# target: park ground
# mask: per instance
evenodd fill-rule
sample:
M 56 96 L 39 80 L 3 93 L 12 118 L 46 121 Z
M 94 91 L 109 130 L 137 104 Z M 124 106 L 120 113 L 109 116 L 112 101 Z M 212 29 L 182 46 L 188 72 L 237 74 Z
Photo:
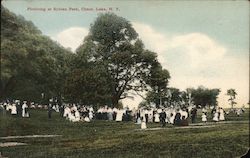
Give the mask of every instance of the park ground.
M 169 125 L 162 129 L 159 124 L 153 123 L 147 124 L 148 130 L 140 130 L 140 125 L 137 125 L 132 122 L 114 122 L 97 120 L 89 123 L 84 122 L 72 123 L 60 117 L 58 113 L 53 113 L 52 119 L 48 119 L 46 110 L 30 110 L 31 118 L 16 118 L 9 115 L 0 114 L 0 143 L 13 142 L 26 143 L 26 145 L 18 146 L 0 147 L 1 156 L 12 158 L 46 157 L 50 158 L 57 157 L 79 158 L 86 157 L 94 158 L 96 157 L 100 158 L 105 157 L 109 158 L 113 157 L 117 158 L 122 157 L 132 158 L 133 157 L 142 157 L 191 158 L 191 157 L 224 158 L 239 157 L 247 152 L 249 148 L 249 108 L 246 111 L 242 116 L 238 117 L 234 114 L 225 115 L 227 120 L 220 123 L 211 123 L 211 118 L 208 116 L 209 123 L 206 124 L 200 123 L 200 115 L 198 115 L 197 124 L 190 124 L 189 128 L 176 127 Z M 26 136 L 28 135 L 60 135 L 56 137 L 13 138 L 9 139 L 3 138 L 9 136 Z

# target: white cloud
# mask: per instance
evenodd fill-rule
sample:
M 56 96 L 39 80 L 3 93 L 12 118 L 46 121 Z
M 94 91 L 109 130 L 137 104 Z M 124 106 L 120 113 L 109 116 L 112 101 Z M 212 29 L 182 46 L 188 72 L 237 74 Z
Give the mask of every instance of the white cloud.
M 158 54 L 158 58 L 164 68 L 168 69 L 171 75 L 170 86 L 176 87 L 184 90 L 189 87 L 196 87 L 200 85 L 210 88 L 220 88 L 222 91 L 218 99 L 219 105 L 226 106 L 228 105 L 227 99 L 229 98 L 225 94 L 227 89 L 231 88 L 235 88 L 238 93 L 238 100 L 239 105 L 248 103 L 249 94 L 248 90 L 249 84 L 248 59 L 237 56 L 232 57 L 230 54 L 236 54 L 207 35 L 206 34 L 194 32 L 185 34 L 173 35 L 167 35 L 156 30 L 152 27 L 146 24 L 136 22 L 132 22 L 133 26 L 136 30 L 144 43 L 146 48 L 156 52 Z M 247 52 L 242 52 L 243 54 L 247 54 Z
M 226 48 L 220 45 L 206 35 L 205 34 L 197 33 L 192 33 L 188 34 L 176 36 L 175 36 L 171 39 L 169 49 L 171 49 L 182 48 L 183 52 L 183 53 L 187 53 L 190 58 L 190 63 L 192 68 L 196 68 L 197 66 L 199 67 L 204 65 L 209 64 L 208 62 L 214 61 L 219 59 L 223 57 L 223 56 L 226 52 Z
M 77 47 L 81 44 L 85 36 L 87 36 L 88 32 L 88 29 L 81 27 L 71 27 L 59 33 L 54 37 L 51 37 L 58 42 L 63 46 L 66 48 L 71 48 L 73 52 L 74 51 L 75 51 Z

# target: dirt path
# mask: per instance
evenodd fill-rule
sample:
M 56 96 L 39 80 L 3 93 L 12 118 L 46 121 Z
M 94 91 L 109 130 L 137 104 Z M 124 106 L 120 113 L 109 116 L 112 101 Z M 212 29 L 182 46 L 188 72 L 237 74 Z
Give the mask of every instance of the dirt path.
M 3 142 L 5 143 L 0 142 L 0 147 L 9 147 L 14 146 L 27 145 L 26 143 L 14 142 Z
M 222 121 L 218 122 L 214 122 L 200 123 L 189 124 L 189 126 L 174 126 L 170 128 L 166 127 L 167 128 L 156 127 L 158 128 L 154 128 L 138 129 L 134 129 L 137 131 L 146 130 L 151 131 L 156 130 L 177 129 L 187 129 L 202 128 L 206 128 L 215 127 L 221 124 L 246 124 L 248 123 L 249 125 L 249 121 Z
M 44 138 L 55 137 L 59 137 L 63 135 L 27 135 L 25 136 L 14 136 L 0 137 L 0 139 L 11 139 L 26 138 Z

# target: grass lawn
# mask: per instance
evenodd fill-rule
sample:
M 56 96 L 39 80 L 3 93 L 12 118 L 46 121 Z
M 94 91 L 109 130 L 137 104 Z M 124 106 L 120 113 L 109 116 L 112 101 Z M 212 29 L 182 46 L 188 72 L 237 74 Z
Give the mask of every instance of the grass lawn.
M 10 136 L 54 134 L 63 136 L 50 138 L 28 138 L 0 139 L 0 142 L 18 142 L 27 143 L 27 145 L 22 146 L 4 147 L 0 147 L 0 151 L 3 156 L 11 158 L 46 157 L 50 158 L 55 157 L 67 157 L 71 158 L 84 157 L 96 158 L 107 157 L 129 157 L 178 157 L 183 158 L 198 157 L 225 158 L 238 157 L 246 153 L 249 148 L 249 108 L 242 116 L 238 117 L 231 114 L 229 116 L 225 115 L 227 120 L 234 122 L 229 123 L 213 123 L 211 127 L 197 128 L 177 128 L 170 125 L 163 129 L 157 130 L 139 130 L 141 125 L 137 125 L 132 122 L 125 122 L 95 121 L 88 123 L 83 122 L 77 123 L 72 123 L 60 117 L 58 113 L 53 113 L 51 121 L 47 117 L 47 111 L 41 110 L 30 110 L 31 118 L 16 118 L 9 115 L 4 115 L 0 114 L 0 137 Z M 150 128 L 161 126 L 159 124 L 150 123 L 146 126 Z M 197 120 L 201 120 L 200 115 Z

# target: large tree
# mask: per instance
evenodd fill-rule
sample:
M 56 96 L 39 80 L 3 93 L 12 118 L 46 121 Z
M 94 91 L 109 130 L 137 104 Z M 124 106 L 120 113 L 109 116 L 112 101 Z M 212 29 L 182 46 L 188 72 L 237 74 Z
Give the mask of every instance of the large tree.
M 169 96 L 168 82 L 170 78 L 170 76 L 169 72 L 165 69 L 164 70 L 160 64 L 154 64 L 151 68 L 151 73 L 147 81 L 147 83 L 149 86 L 148 91 L 146 95 L 146 99 L 148 103 L 153 103 L 158 107 L 162 105 L 166 102 L 167 102 L 169 98 L 168 94 Z
M 54 96 L 57 97 L 61 96 L 64 79 L 67 72 L 68 59 L 70 59 L 71 53 L 70 53 L 49 38 L 43 35 L 30 21 L 26 21 L 22 16 L 16 16 L 1 5 L 1 84 L 0 91 L 1 99 L 11 98 L 16 99 L 36 101 L 40 101 L 43 93 L 46 98 Z
M 88 35 L 85 39 L 82 45 L 78 48 L 77 53 L 86 56 L 88 61 L 90 61 L 95 64 L 103 66 L 107 75 L 105 75 L 109 89 L 106 91 L 107 95 L 110 95 L 109 98 L 113 106 L 117 105 L 119 100 L 123 99 L 127 97 L 129 91 L 143 91 L 147 87 L 146 83 L 151 73 L 151 69 L 153 65 L 158 64 L 157 57 L 156 53 L 144 49 L 144 45 L 138 37 L 138 35 L 134 29 L 129 21 L 112 13 L 107 13 L 105 14 L 101 14 L 90 27 L 90 31 Z
M 202 86 L 199 86 L 199 87 L 195 89 L 196 88 L 189 88 L 186 90 L 190 92 L 193 99 L 193 101 L 196 106 L 200 105 L 201 106 L 216 106 L 217 104 L 217 99 L 220 92 L 220 89 L 209 89 Z
M 232 110 L 234 106 L 236 104 L 238 104 L 234 101 L 235 99 L 237 94 L 235 90 L 236 89 L 231 89 L 233 88 L 229 89 L 228 88 L 227 92 L 226 96 L 227 94 L 230 98 L 228 100 L 230 103 Z

